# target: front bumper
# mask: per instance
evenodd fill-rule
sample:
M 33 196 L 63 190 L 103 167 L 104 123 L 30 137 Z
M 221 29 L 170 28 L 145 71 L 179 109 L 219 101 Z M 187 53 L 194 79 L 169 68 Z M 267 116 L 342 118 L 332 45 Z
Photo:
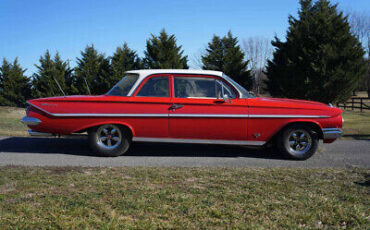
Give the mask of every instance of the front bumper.
M 344 133 L 343 133 L 342 129 L 336 128 L 323 128 L 322 131 L 323 135 L 323 139 L 325 140 L 329 140 L 329 139 L 331 140 L 336 139 L 342 136 L 343 136 Z
M 30 125 L 35 126 L 41 124 L 41 120 L 40 120 L 36 118 L 26 116 L 22 118 L 21 122 L 25 124 L 26 125 Z

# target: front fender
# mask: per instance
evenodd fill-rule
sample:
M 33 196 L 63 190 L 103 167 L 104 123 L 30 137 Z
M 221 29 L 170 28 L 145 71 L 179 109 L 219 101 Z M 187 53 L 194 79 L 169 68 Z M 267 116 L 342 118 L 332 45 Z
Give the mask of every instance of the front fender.
M 317 120 L 307 119 L 296 119 L 292 120 L 286 121 L 279 127 L 278 133 L 283 129 L 288 126 L 294 124 L 304 123 L 312 125 L 316 132 L 318 132 L 320 138 L 322 138 L 323 135 L 322 130 L 323 127 L 320 122 L 316 121 Z

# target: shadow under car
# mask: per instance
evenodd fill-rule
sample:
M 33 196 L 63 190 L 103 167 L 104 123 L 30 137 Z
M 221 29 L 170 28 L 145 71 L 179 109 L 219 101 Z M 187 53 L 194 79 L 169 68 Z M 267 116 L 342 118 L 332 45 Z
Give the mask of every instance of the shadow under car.
M 153 156 L 186 157 L 223 157 L 227 158 L 234 157 L 247 157 L 254 158 L 277 159 L 283 159 L 283 157 L 278 153 L 270 149 L 261 147 L 257 148 L 252 148 L 244 146 L 217 145 L 197 144 L 182 144 L 160 143 L 155 143 L 133 142 L 128 152 L 122 156 Z M 62 154 L 86 156 L 95 156 L 89 148 L 87 139 L 86 137 L 70 138 L 52 138 L 30 137 L 9 137 L 0 140 L 0 152 L 28 153 L 47 154 Z

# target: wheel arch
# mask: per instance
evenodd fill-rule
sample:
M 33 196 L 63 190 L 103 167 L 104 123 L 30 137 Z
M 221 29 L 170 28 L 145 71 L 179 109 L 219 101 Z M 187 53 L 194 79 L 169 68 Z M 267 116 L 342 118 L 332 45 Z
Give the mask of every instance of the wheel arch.
M 295 120 L 286 123 L 280 127 L 278 131 L 274 134 L 270 140 L 270 141 L 274 140 L 279 136 L 282 131 L 288 127 L 295 125 L 306 125 L 313 129 L 318 135 L 319 139 L 323 139 L 323 136 L 322 127 L 319 122 L 318 122 L 314 120 Z
M 279 130 L 275 135 L 275 136 L 279 135 L 282 131 L 288 127 L 295 125 L 305 125 L 311 128 L 318 134 L 319 139 L 321 139 L 323 138 L 322 127 L 319 122 L 310 120 L 298 120 L 300 121 L 295 121 L 289 122 L 282 126 Z
M 88 125 L 78 129 L 78 130 L 73 131 L 73 133 L 77 133 L 87 131 L 92 128 L 97 127 L 103 125 L 109 124 L 113 124 L 121 126 L 128 129 L 130 132 L 131 137 L 132 139 L 135 135 L 135 132 L 133 128 L 130 124 L 124 122 L 116 121 L 104 121 L 102 122 L 98 122 L 91 124 Z

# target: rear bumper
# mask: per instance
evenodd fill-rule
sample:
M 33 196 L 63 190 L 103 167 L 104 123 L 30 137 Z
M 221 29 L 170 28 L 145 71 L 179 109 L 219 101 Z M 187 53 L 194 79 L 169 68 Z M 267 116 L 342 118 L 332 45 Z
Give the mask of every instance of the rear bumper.
M 43 137 L 50 136 L 54 136 L 54 134 L 50 133 L 39 132 L 31 130 L 28 130 L 29 135 L 32 136 L 45 136 Z
M 322 129 L 323 135 L 323 139 L 326 140 L 331 140 L 336 139 L 342 136 L 343 136 L 344 133 L 343 133 L 342 129 L 336 128 L 324 128 Z
M 35 126 L 41 124 L 41 120 L 37 119 L 37 118 L 25 116 L 25 117 L 22 118 L 21 122 L 25 124 L 26 125 L 30 125 Z

